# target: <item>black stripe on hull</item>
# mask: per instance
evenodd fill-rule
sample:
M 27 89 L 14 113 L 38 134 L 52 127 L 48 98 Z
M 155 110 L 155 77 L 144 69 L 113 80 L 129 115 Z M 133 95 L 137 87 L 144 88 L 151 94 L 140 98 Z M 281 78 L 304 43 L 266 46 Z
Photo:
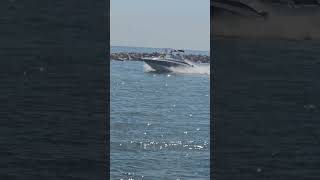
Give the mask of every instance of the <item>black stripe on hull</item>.
M 191 67 L 193 66 L 183 62 L 180 63 L 167 61 L 149 60 L 144 60 L 144 62 L 150 66 L 150 67 L 156 71 L 163 72 L 169 72 L 173 71 L 169 68 L 174 67 Z

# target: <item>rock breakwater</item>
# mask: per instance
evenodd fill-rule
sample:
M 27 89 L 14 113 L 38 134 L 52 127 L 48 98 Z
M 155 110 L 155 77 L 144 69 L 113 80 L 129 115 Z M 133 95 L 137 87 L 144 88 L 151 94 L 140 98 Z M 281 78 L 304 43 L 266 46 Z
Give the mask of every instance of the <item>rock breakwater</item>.
M 142 58 L 149 57 L 155 57 L 164 56 L 164 54 L 158 52 L 148 53 L 135 53 L 132 52 L 128 53 L 111 53 L 110 58 L 111 60 L 126 61 L 142 61 Z M 209 63 L 210 61 L 210 57 L 206 55 L 187 54 L 183 56 L 188 60 L 199 63 Z

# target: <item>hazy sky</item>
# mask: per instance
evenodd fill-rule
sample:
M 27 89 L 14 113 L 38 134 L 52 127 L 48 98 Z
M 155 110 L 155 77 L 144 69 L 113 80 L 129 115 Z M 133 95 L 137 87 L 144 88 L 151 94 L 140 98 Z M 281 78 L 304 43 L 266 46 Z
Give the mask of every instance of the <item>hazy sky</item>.
M 167 48 L 175 48 L 201 50 L 209 50 L 210 46 L 210 0 L 111 0 L 111 33 L 111 45 L 146 47 Z

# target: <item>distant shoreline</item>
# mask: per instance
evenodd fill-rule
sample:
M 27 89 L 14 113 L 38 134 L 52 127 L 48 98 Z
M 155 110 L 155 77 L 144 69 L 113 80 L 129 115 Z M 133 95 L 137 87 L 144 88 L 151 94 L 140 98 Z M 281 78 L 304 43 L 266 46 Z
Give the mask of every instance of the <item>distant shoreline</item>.
M 142 61 L 142 58 L 149 57 L 156 57 L 161 55 L 163 53 L 155 52 L 149 53 L 131 52 L 120 52 L 116 53 L 111 53 L 110 56 L 110 60 L 127 61 Z M 186 54 L 185 57 L 188 60 L 199 63 L 209 63 L 210 61 L 210 57 L 206 55 L 192 54 Z
M 146 53 L 161 52 L 165 52 L 166 49 L 175 49 L 173 48 L 163 48 L 145 47 L 123 46 L 119 46 L 111 45 L 110 52 L 113 53 Z M 184 50 L 186 55 L 190 54 L 197 55 L 205 55 L 209 56 L 210 52 L 206 50 L 198 50 L 186 49 L 182 49 Z M 180 49 L 182 48 L 177 48 Z

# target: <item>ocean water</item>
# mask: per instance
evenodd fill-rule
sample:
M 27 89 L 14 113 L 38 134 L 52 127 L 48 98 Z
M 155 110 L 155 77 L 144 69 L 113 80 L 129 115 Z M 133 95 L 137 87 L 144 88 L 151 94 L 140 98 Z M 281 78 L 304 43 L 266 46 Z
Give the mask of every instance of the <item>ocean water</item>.
M 209 158 L 210 160 L 209 135 L 210 132 L 209 121 L 210 94 L 209 89 L 210 85 L 209 68 L 203 67 L 194 72 L 181 70 L 171 74 L 158 74 L 154 73 L 142 62 L 128 62 L 112 61 L 110 67 L 111 82 L 110 86 L 111 90 L 110 135 L 111 139 L 110 148 L 110 157 L 111 165 L 110 169 L 111 179 L 209 179 L 210 167 Z

